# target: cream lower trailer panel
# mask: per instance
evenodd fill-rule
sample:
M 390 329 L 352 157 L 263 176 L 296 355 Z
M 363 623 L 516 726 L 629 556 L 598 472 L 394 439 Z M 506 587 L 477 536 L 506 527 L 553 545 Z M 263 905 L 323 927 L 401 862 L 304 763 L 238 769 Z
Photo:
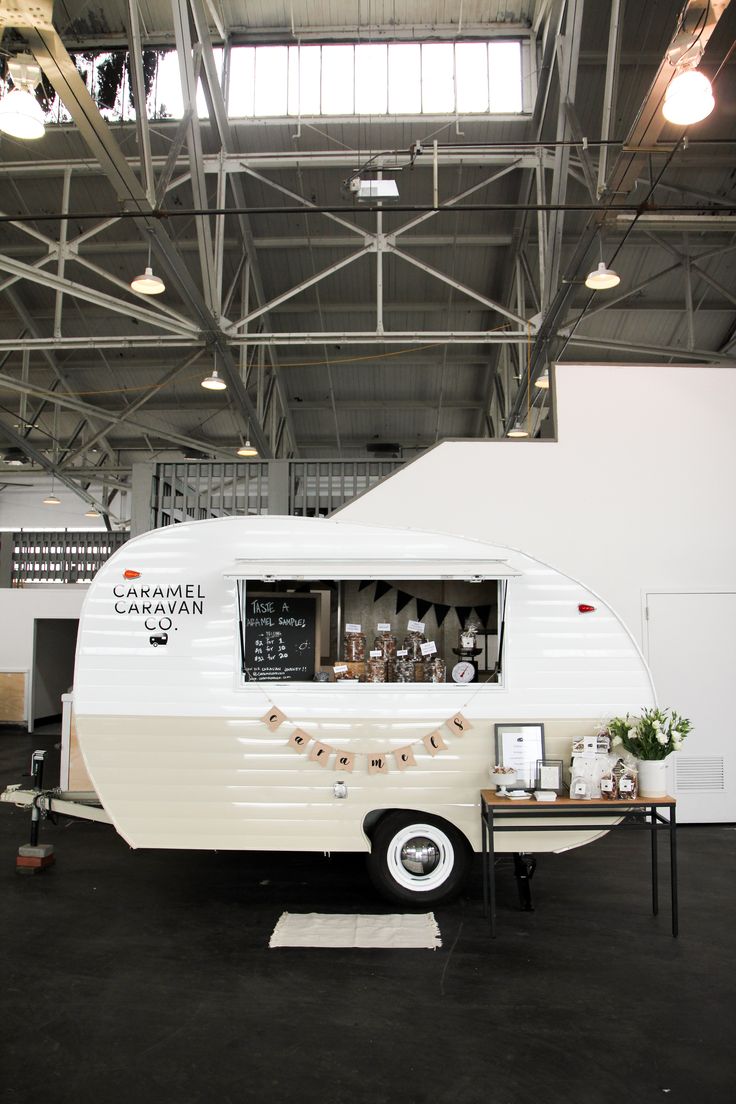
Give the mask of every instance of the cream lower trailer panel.
M 334 520 L 266 517 L 216 519 L 150 532 L 130 542 L 104 565 L 90 589 L 80 623 L 75 684 L 75 710 L 81 747 L 94 787 L 120 834 L 135 847 L 352 851 L 370 849 L 363 827 L 366 816 L 384 809 L 410 809 L 443 817 L 462 831 L 476 851 L 480 849 L 479 794 L 495 756 L 493 724 L 500 722 L 544 721 L 549 757 L 566 758 L 572 737 L 592 730 L 598 719 L 654 702 L 648 670 L 631 635 L 608 606 L 579 584 L 524 554 L 465 538 L 346 524 Z M 502 685 L 356 685 L 297 683 L 244 683 L 240 672 L 238 591 L 232 564 L 247 576 L 247 562 L 281 562 L 297 554 L 303 578 L 323 578 L 326 564 L 334 564 L 336 578 L 349 566 L 354 578 L 374 577 L 373 564 L 390 559 L 397 574 L 406 563 L 404 578 L 421 578 L 422 562 L 444 563 L 449 578 L 455 565 L 498 563 L 498 573 L 509 576 Z M 288 747 L 288 737 L 297 726 L 314 739 L 359 756 L 353 773 L 319 765 Z M 581 833 L 507 834 L 502 843 L 509 850 L 560 850 L 598 837 L 601 824 Z M 413 743 L 416 767 L 369 776 L 364 756 L 393 750 Z M 447 749 L 432 758 L 417 741 L 437 727 L 444 733 Z M 459 710 L 474 726 L 463 737 L 451 736 L 443 723 Z M 275 704 L 288 719 L 273 733 L 259 719 Z M 167 647 L 151 647 L 150 637 L 161 630 L 166 625 Z M 347 798 L 334 796 L 337 781 L 347 783 Z M 595 605 L 595 613 L 580 615 L 580 603 Z

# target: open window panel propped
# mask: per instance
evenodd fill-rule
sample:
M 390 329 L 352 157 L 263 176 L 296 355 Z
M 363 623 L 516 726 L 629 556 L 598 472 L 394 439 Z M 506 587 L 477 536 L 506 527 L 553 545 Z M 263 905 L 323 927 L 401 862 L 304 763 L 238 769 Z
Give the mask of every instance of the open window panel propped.
M 503 643 L 508 576 L 516 573 L 501 562 L 445 566 L 431 574 L 425 563 L 410 578 L 406 569 L 393 575 L 344 574 L 341 578 L 323 571 L 317 567 L 288 576 L 272 560 L 259 576 L 249 562 L 248 577 L 237 576 L 241 672 L 244 681 L 387 684 L 425 684 L 429 692 L 435 683 L 502 682 Z

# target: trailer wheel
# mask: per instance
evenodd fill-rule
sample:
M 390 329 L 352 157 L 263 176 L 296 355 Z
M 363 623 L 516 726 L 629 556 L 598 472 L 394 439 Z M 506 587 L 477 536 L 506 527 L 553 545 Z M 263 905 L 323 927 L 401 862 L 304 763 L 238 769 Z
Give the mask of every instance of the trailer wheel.
M 430 905 L 449 900 L 460 890 L 469 870 L 471 854 L 468 842 L 459 830 L 440 818 L 421 813 L 398 812 L 388 814 L 379 821 L 374 833 L 372 850 L 368 858 L 369 874 L 376 888 L 389 899 L 406 904 Z

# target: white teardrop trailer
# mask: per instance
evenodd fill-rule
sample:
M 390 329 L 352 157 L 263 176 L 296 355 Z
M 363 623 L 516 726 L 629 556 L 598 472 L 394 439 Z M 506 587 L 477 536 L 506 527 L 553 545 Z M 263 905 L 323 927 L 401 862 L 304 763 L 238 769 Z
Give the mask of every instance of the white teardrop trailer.
M 76 731 L 91 792 L 69 792 L 69 783 L 37 803 L 78 816 L 109 820 L 131 847 L 367 853 L 373 882 L 395 900 L 432 905 L 452 895 L 464 881 L 472 852 L 481 850 L 479 798 L 495 759 L 494 725 L 544 724 L 546 758 L 569 760 L 573 738 L 592 734 L 599 719 L 655 704 L 651 676 L 632 634 L 597 594 L 525 553 L 458 536 L 297 517 L 253 516 L 199 521 L 151 531 L 130 541 L 107 561 L 91 584 L 80 619 L 73 698 Z M 270 614 L 288 616 L 292 598 L 315 596 L 315 666 L 324 676 L 340 662 L 344 625 L 359 620 L 370 641 L 376 622 L 390 622 L 400 641 L 413 605 L 396 614 L 398 593 L 432 604 L 425 631 L 448 661 L 447 683 L 313 681 L 313 671 L 291 666 L 284 677 L 275 677 L 267 664 L 256 670 L 250 634 L 263 629 L 244 613 L 250 596 L 269 595 Z M 488 640 L 501 648 L 471 684 L 450 681 L 459 608 L 490 608 Z M 600 818 L 576 832 L 504 833 L 501 848 L 509 852 L 563 851 L 601 836 Z M 447 725 L 458 713 L 471 726 L 460 736 Z M 29 793 L 15 789 L 2 799 L 28 804 Z M 386 592 L 372 604 L 370 581 Z M 440 750 L 425 740 L 439 731 Z

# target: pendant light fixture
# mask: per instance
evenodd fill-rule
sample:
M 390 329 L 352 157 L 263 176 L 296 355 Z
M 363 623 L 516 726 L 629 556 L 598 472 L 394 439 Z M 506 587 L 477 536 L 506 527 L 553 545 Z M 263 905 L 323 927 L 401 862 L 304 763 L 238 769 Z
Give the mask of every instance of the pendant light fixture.
M 55 495 L 54 490 L 54 482 L 55 478 L 52 473 L 52 486 L 51 491 L 43 500 L 43 505 L 60 505 L 60 499 Z
M 219 376 L 217 368 L 214 367 L 211 374 L 203 379 L 201 382 L 201 386 L 206 389 L 216 391 L 221 391 L 226 390 L 227 386 L 226 381 Z
M 541 374 L 537 378 L 534 384 L 536 388 L 543 390 L 548 390 L 550 385 L 549 369 L 545 368 Z
M 603 290 L 612 288 L 616 286 L 620 283 L 620 277 L 613 269 L 608 267 L 603 258 L 603 248 L 602 237 L 599 233 L 600 260 L 596 269 L 592 270 L 587 276 L 585 280 L 585 286 L 592 290 Z
M 520 417 L 517 417 L 512 427 L 507 431 L 507 437 L 512 438 L 524 438 L 529 436 L 528 430 L 523 423 Z
M 253 446 L 248 437 L 245 442 L 241 444 L 236 453 L 239 457 L 248 458 L 252 458 L 258 456 L 258 450 Z
M 713 111 L 715 104 L 711 84 L 707 77 L 693 68 L 687 68 L 676 72 L 665 92 L 662 113 L 667 121 L 680 126 L 687 126 L 702 121 Z
M 13 82 L 13 89 L 6 94 L 0 103 L 0 131 L 10 136 L 25 140 L 35 140 L 43 137 L 45 130 L 45 121 L 42 109 L 35 97 L 35 89 L 41 80 L 40 68 L 31 54 L 19 54 L 12 58 L 8 59 L 7 70 Z
M 598 264 L 596 269 L 592 270 L 587 276 L 585 280 L 585 286 L 592 290 L 603 290 L 612 288 L 616 286 L 620 283 L 620 276 L 612 269 L 608 267 L 602 259 Z
M 89 510 L 86 511 L 84 516 L 88 518 L 96 519 L 100 517 L 101 515 L 94 506 L 91 506 Z
M 143 274 L 134 277 L 130 284 L 131 289 L 139 294 L 150 295 L 157 295 L 165 292 L 165 285 L 163 280 L 159 277 L 153 274 L 151 263 L 151 244 L 149 240 L 148 259 L 148 263 Z

